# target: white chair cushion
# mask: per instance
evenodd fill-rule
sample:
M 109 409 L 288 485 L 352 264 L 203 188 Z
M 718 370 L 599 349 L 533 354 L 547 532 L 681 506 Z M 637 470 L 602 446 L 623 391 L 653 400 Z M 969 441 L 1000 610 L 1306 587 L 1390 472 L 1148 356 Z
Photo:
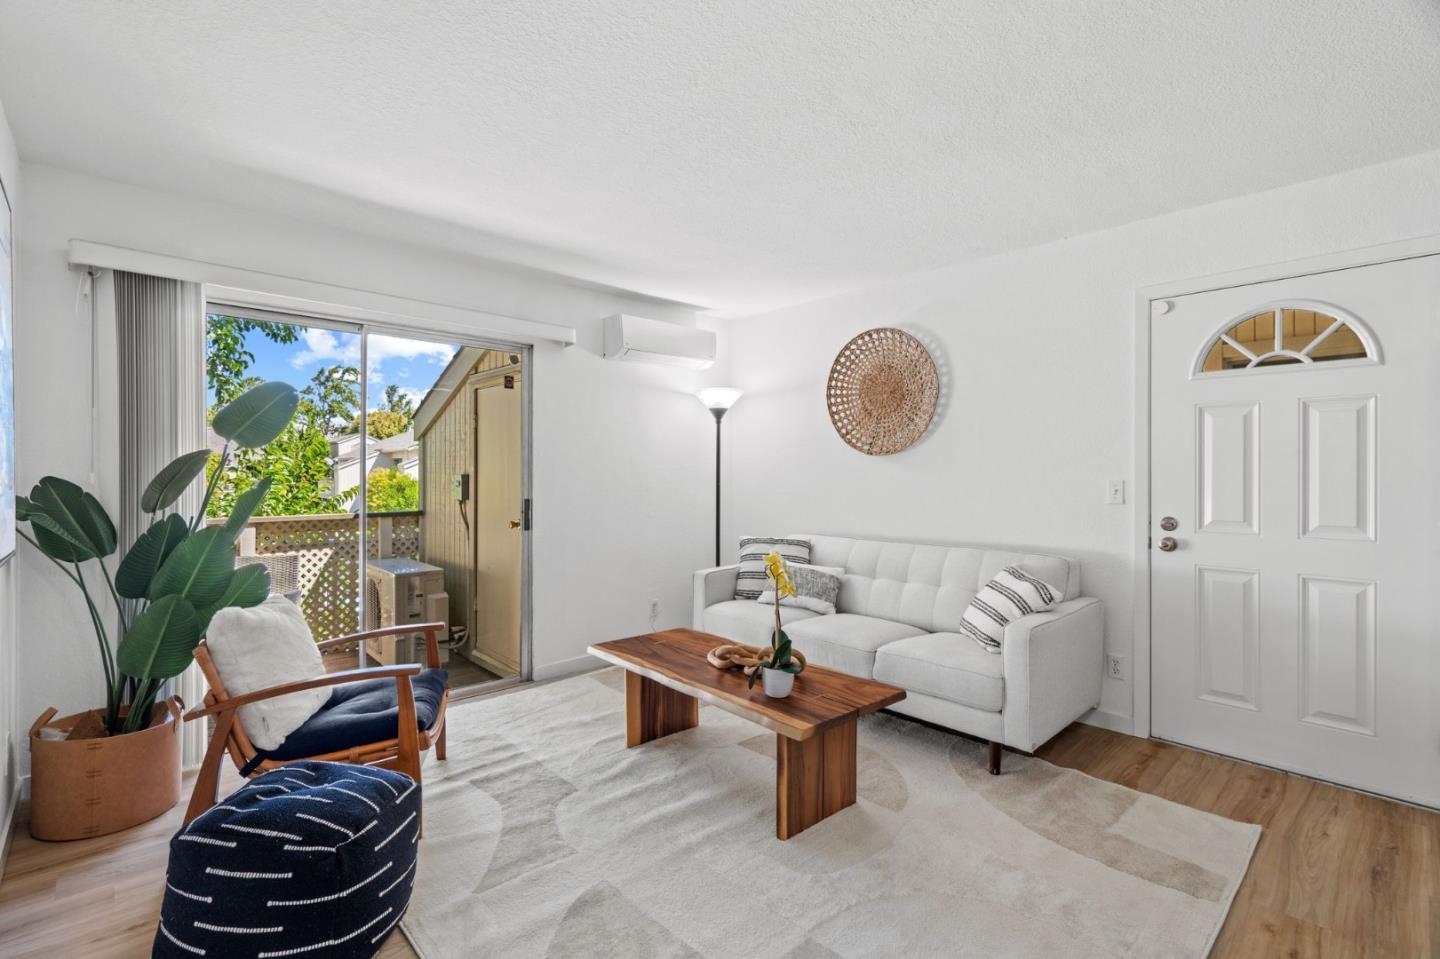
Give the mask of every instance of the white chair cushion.
M 925 632 L 958 631 L 963 614 L 976 593 L 1005 566 L 1015 565 L 1062 590 L 1064 600 L 1080 596 L 1080 562 L 1061 556 L 1024 553 L 985 547 L 920 545 L 801 533 L 791 536 L 811 543 L 809 564 L 843 567 L 846 571 L 836 605 L 838 611 L 907 623 Z
M 806 620 L 784 628 L 794 645 L 816 664 L 836 669 L 849 674 L 866 678 L 872 678 L 877 650 L 886 644 L 924 632 L 904 623 L 851 614 L 840 613 Z
M 233 697 L 282 684 L 314 678 L 326 674 L 322 658 L 300 608 L 282 596 L 273 596 L 252 608 L 227 608 L 216 613 L 209 626 L 205 643 L 227 693 Z M 274 750 L 328 701 L 333 688 L 320 687 L 241 707 L 238 714 L 243 728 L 257 749 Z
M 752 600 L 729 600 L 709 606 L 704 610 L 701 628 L 704 632 L 710 633 L 732 641 L 754 646 L 769 646 L 774 626 L 774 610 L 772 606 L 762 605 Z M 819 615 L 803 608 L 782 605 L 780 610 L 782 626 L 788 633 L 790 624 Z
M 874 679 L 910 690 L 989 712 L 1001 712 L 1004 705 L 1003 659 L 989 654 L 967 637 L 954 633 L 936 633 L 917 636 L 887 644 L 878 650 L 875 658 Z

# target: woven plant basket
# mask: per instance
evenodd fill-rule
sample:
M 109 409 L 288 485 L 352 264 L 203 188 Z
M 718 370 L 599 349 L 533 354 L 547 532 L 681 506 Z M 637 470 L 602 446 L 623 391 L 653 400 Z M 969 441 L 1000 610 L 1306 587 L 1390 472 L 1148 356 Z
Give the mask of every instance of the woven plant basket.
M 32 771 L 30 835 L 41 840 L 74 840 L 109 834 L 155 818 L 173 807 L 180 799 L 181 777 L 180 727 L 183 705 L 177 697 L 154 705 L 149 728 L 116 736 L 87 737 L 85 733 L 99 724 L 97 709 L 55 719 L 56 709 L 50 708 L 35 721 L 29 733 Z M 40 730 L 47 725 L 78 737 L 58 740 L 40 738 Z
M 939 399 L 939 375 L 929 351 L 913 336 L 896 328 L 877 328 L 863 332 L 849 341 L 836 357 L 829 374 L 826 397 L 830 419 L 839 436 L 853 448 L 868 455 L 889 455 L 905 450 L 921 438 L 930 425 Z

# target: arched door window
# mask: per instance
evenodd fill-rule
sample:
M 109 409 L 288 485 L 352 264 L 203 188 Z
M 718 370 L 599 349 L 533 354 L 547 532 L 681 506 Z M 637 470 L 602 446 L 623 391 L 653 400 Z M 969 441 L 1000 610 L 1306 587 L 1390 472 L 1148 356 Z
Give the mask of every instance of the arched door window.
M 1213 336 L 1198 355 L 1194 374 L 1200 374 L 1341 362 L 1374 364 L 1380 361 L 1378 348 L 1373 336 L 1356 318 L 1328 304 L 1287 303 L 1265 305 L 1233 320 Z

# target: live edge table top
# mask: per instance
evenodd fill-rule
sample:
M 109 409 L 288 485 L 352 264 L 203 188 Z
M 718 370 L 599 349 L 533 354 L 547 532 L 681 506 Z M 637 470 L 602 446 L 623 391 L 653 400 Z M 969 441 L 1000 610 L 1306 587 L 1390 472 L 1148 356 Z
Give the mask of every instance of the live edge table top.
M 589 654 L 768 728 L 791 740 L 806 740 L 832 727 L 905 699 L 904 689 L 811 665 L 797 676 L 790 696 L 779 700 L 765 696 L 759 683 L 751 690 L 746 675 L 739 669 L 721 670 L 707 662 L 706 653 L 730 640 L 689 629 L 675 629 L 591 645 Z

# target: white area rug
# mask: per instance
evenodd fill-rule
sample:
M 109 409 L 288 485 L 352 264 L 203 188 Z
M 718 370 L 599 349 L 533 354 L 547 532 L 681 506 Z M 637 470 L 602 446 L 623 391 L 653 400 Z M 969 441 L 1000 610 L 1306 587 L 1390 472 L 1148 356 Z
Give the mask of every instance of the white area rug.
M 813 959 L 1000 957 L 1201 957 L 1211 948 L 1250 860 L 1260 830 L 1031 759 L 1007 753 L 1004 776 L 988 776 L 981 744 L 883 714 L 861 721 L 858 803 L 785 843 L 774 839 L 774 734 L 710 706 L 702 709 L 700 727 L 633 749 L 624 748 L 623 676 L 612 669 L 455 707 L 449 716 L 449 761 L 426 765 L 424 835 L 412 903 L 401 927 L 424 959 L 471 957 L 711 957 Z

